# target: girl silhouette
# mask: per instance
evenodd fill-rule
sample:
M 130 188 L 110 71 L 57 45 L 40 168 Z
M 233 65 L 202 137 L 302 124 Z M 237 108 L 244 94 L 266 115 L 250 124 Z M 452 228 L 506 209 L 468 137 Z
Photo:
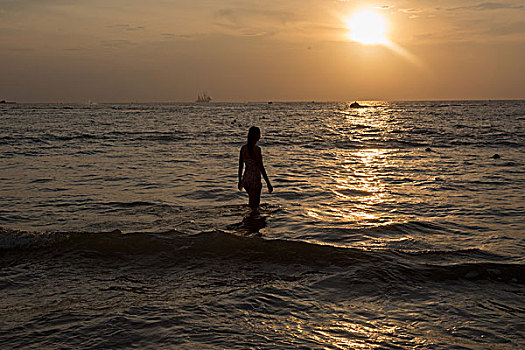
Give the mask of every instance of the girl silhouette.
M 267 175 L 263 163 L 261 148 L 257 144 L 261 136 L 261 132 L 258 127 L 252 126 L 249 130 L 247 143 L 241 147 L 239 158 L 238 181 L 238 189 L 242 190 L 243 187 L 248 192 L 249 198 L 249 205 L 252 210 L 255 211 L 259 208 L 261 191 L 262 187 L 261 180 L 261 173 L 266 183 L 269 193 L 273 193 L 273 188 Z M 243 176 L 242 173 L 244 164 L 247 165 Z

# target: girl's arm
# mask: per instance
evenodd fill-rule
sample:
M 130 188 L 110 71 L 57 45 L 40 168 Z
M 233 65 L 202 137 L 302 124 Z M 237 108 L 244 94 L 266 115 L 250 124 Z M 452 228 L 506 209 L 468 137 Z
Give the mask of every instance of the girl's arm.
M 243 147 L 241 147 L 241 150 L 239 156 L 238 176 L 238 189 L 241 190 L 242 190 L 242 174 L 244 162 L 243 157 Z
M 267 186 L 269 193 L 272 193 L 273 191 L 273 186 L 272 186 L 268 177 L 265 169 L 263 163 L 262 153 L 260 147 L 257 147 L 259 155 L 259 168 L 267 185 Z

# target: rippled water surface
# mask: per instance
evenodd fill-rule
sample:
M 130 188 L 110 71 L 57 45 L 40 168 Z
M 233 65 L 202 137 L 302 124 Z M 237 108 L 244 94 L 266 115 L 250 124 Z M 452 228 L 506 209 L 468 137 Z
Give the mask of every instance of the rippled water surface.
M 7 105 L 1 107 L 0 150 L 0 347 L 5 348 L 311 348 L 353 348 L 515 349 L 525 347 L 523 325 L 525 313 L 524 265 L 525 231 L 525 101 L 451 101 L 447 102 L 368 102 L 366 108 L 355 109 L 344 103 L 203 104 Z M 272 195 L 263 190 L 260 215 L 249 215 L 246 194 L 236 189 L 238 154 L 251 124 L 262 127 L 261 146 L 266 167 L 275 189 Z

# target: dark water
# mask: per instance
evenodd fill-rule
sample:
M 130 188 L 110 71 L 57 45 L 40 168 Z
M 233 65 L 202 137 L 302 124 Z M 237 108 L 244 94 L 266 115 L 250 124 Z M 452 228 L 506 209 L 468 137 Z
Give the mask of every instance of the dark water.
M 451 102 L 369 102 L 370 108 L 353 109 L 344 103 L 219 104 L 11 105 L 0 107 L 0 294 L 0 348 L 241 348 L 341 348 L 516 349 L 525 347 L 524 317 L 525 313 L 525 101 L 455 101 Z M 259 125 L 264 133 L 260 143 L 275 193 L 263 193 L 261 215 L 248 216 L 247 195 L 236 190 L 238 153 L 250 125 Z

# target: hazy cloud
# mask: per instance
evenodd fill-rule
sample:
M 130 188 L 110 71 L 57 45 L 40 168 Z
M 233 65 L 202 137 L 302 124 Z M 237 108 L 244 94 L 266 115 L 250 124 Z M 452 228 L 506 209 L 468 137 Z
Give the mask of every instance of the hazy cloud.
M 418 14 L 423 12 L 425 11 L 421 9 L 409 8 L 403 8 L 398 10 L 401 11 L 399 12 L 410 14 Z
M 136 44 L 128 40 L 122 40 L 118 39 L 116 40 L 104 40 L 100 42 L 101 46 L 109 48 L 119 49 L 124 48 L 130 47 L 135 45 Z
M 521 9 L 525 7 L 522 5 L 517 5 L 502 3 L 486 2 L 488 3 L 482 3 L 475 6 L 474 7 L 475 9 L 482 10 L 486 10 L 505 9 Z
M 6 50 L 13 52 L 31 52 L 36 51 L 32 48 L 9 48 Z
M 164 39 L 174 39 L 189 40 L 199 38 L 206 36 L 205 34 L 183 34 L 165 33 L 161 33 L 160 36 Z
M 227 9 L 222 9 L 216 12 L 216 18 L 226 20 L 232 23 L 241 24 L 245 24 L 252 21 L 269 21 L 269 22 L 285 24 L 295 19 L 295 15 L 290 12 L 271 10 L 247 9 L 234 9 L 231 8 Z
M 487 34 L 494 35 L 510 35 L 514 34 L 525 33 L 525 21 L 520 21 L 518 22 L 510 23 L 492 28 L 487 30 L 485 33 Z
M 429 40 L 436 39 L 436 34 L 434 33 L 426 33 L 422 34 L 416 34 L 413 36 L 415 39 L 424 41 L 425 40 Z
M 257 36 L 272 35 L 280 31 L 287 24 L 295 20 L 295 16 L 293 13 L 289 12 L 270 10 L 248 9 L 222 9 L 216 12 L 215 15 L 216 20 L 215 24 L 232 31 L 239 35 L 246 36 Z
M 138 31 L 143 30 L 146 28 L 143 26 L 135 26 L 128 24 L 115 24 L 114 25 L 110 25 L 106 26 L 109 28 L 113 28 L 122 30 L 127 31 Z
M 63 0 L 0 0 L 0 16 L 14 11 L 20 11 L 24 10 L 28 8 L 37 6 L 41 8 L 50 5 L 61 5 L 59 4 L 71 5 L 71 1 Z
M 525 7 L 522 5 L 518 5 L 509 3 L 491 2 L 487 2 L 469 6 L 465 6 L 450 8 L 447 10 L 451 11 L 462 10 L 477 10 L 481 11 L 490 10 L 515 9 L 522 9 Z

